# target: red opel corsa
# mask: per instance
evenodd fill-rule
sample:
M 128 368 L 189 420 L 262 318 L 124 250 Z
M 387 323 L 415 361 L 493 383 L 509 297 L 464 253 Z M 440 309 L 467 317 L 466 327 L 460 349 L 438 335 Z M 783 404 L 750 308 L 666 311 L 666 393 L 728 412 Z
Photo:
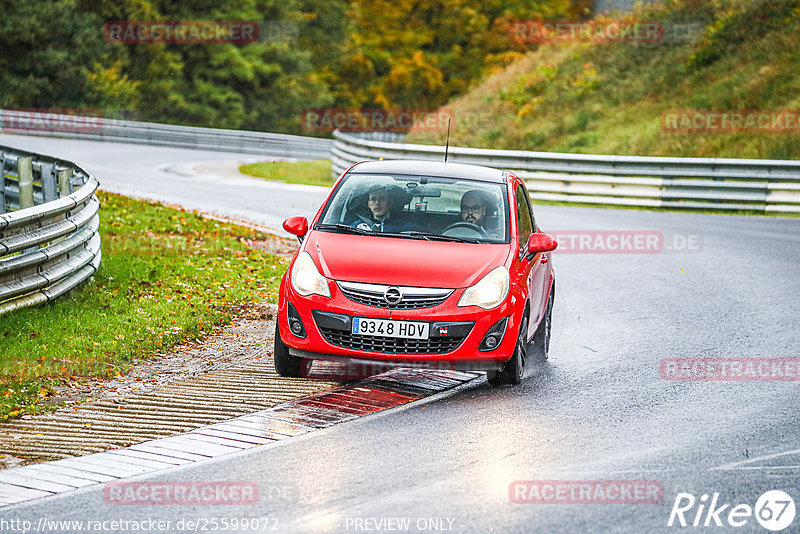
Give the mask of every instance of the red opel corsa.
M 302 242 L 281 282 L 274 354 L 275 370 L 284 377 L 303 377 L 313 359 L 337 360 L 367 365 L 385 364 L 444 369 L 486 370 L 491 385 L 519 384 L 531 358 L 543 360 L 548 354 L 555 281 L 550 252 L 558 246 L 554 238 L 539 232 L 525 184 L 511 172 L 470 165 L 414 161 L 380 161 L 355 164 L 340 177 L 309 227 L 306 217 L 290 217 L 282 226 Z

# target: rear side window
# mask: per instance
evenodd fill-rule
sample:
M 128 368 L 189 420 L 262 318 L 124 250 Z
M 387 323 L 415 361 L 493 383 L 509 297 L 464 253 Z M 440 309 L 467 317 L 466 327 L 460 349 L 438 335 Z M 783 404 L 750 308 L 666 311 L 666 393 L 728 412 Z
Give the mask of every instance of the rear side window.
M 528 193 L 524 186 L 520 184 L 517 186 L 516 193 L 517 223 L 519 238 L 520 251 L 525 250 L 530 236 L 533 231 L 533 222 Z

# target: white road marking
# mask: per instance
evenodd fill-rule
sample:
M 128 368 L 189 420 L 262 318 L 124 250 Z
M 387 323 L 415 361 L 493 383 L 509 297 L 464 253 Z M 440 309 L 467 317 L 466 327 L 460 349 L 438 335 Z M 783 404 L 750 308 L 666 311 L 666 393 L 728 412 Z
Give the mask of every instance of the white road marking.
M 795 450 L 787 451 L 779 453 L 775 453 L 747 459 L 742 461 L 732 462 L 709 470 L 728 470 L 737 468 L 745 465 L 781 457 L 800 454 L 800 448 Z M 776 468 L 778 466 L 765 466 L 763 467 Z

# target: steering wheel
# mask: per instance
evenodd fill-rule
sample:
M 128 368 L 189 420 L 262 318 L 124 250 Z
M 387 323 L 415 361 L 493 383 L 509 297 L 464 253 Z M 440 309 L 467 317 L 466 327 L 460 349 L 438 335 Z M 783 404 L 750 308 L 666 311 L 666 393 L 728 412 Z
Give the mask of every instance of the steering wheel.
M 471 231 L 479 235 L 480 237 L 485 238 L 488 236 L 485 230 L 476 224 L 464 221 L 460 221 L 447 226 L 442 232 L 443 236 L 451 235 L 454 237 L 468 237 L 470 236 L 465 236 L 460 232 L 456 232 L 453 234 L 448 234 L 453 230 L 460 230 L 462 229 Z

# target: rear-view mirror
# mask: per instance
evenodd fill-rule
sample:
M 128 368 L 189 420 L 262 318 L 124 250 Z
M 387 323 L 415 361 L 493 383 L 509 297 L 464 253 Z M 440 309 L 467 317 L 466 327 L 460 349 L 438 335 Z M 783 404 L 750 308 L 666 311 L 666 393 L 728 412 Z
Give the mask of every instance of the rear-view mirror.
M 532 233 L 528 241 L 528 253 L 531 257 L 539 253 L 552 251 L 556 249 L 558 245 L 557 241 L 552 237 L 543 233 Z
M 302 243 L 303 237 L 308 233 L 308 222 L 306 217 L 300 216 L 294 216 L 287 219 L 283 222 L 283 228 L 288 232 L 298 237 Z

